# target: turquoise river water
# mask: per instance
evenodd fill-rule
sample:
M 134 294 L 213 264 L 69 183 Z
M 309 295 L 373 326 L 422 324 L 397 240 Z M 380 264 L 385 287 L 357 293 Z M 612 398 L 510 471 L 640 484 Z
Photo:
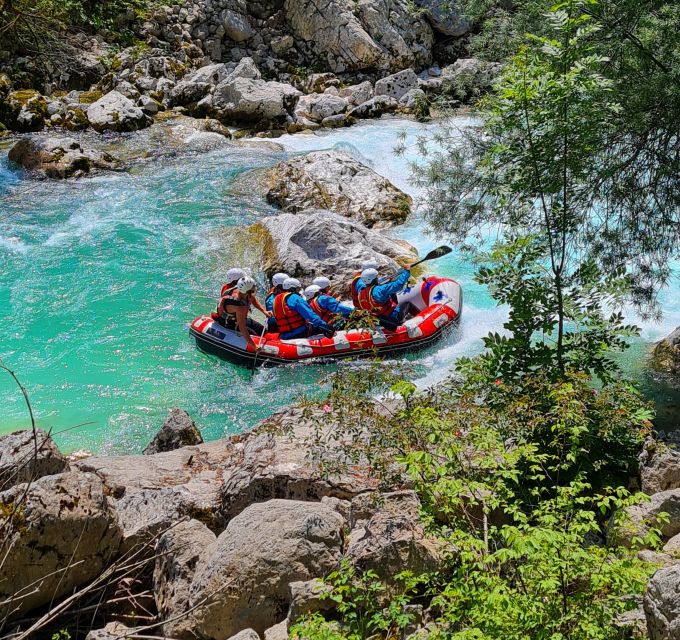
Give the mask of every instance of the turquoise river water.
M 320 377 L 329 370 L 319 365 L 296 366 L 250 372 L 198 352 L 187 331 L 194 316 L 212 310 L 225 271 L 230 265 L 229 239 L 235 227 L 277 213 L 241 179 L 245 171 L 269 166 L 294 153 L 339 146 L 356 154 L 403 189 L 418 197 L 409 180 L 408 162 L 416 152 L 412 142 L 427 126 L 404 120 L 385 120 L 315 135 L 285 136 L 276 140 L 286 149 L 239 146 L 227 143 L 196 149 L 189 140 L 169 142 L 140 132 L 134 143 L 160 146 L 160 154 L 134 164 L 130 171 L 79 180 L 35 181 L 8 166 L 5 150 L 0 150 L 0 359 L 18 374 L 28 390 L 39 426 L 52 429 L 58 443 L 67 451 L 139 452 L 174 405 L 188 410 L 208 440 L 243 430 L 300 395 L 318 393 Z M 505 314 L 472 279 L 473 269 L 455 252 L 430 267 L 434 272 L 458 278 L 465 290 L 465 307 L 460 327 L 443 342 L 410 358 L 416 365 L 415 375 L 422 386 L 445 377 L 458 356 L 479 351 L 483 334 L 501 328 Z M 680 289 L 677 278 L 663 296 L 665 315 L 661 324 L 643 324 L 643 336 L 625 356 L 625 365 L 670 413 L 678 409 L 675 393 L 642 373 L 648 343 L 680 324 Z M 0 375 L 0 434 L 29 425 L 22 397 L 8 375 Z M 422 253 L 438 242 L 425 234 L 417 214 L 395 234 L 410 241 Z M 398 158 L 393 151 L 401 131 L 406 131 L 407 153 Z

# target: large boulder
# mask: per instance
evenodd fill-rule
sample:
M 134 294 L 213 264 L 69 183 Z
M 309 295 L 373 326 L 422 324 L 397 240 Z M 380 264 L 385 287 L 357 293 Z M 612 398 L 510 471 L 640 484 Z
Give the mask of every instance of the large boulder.
M 333 588 L 322 580 L 317 578 L 312 580 L 292 582 L 289 586 L 290 592 L 290 606 L 287 617 L 288 621 L 293 624 L 299 620 L 303 616 L 332 609 L 336 604 L 328 595 Z
M 13 515 L 5 532 L 0 547 L 3 562 L 0 566 L 0 601 L 7 603 L 0 607 L 0 615 L 18 616 L 32 609 L 47 604 L 95 578 L 106 568 L 118 552 L 122 533 L 115 513 L 111 508 L 102 481 L 93 474 L 67 472 L 61 474 L 46 476 L 30 484 L 20 484 L 0 495 L 0 504 Z
M 68 462 L 59 450 L 48 433 L 39 429 L 34 432 L 30 430 L 19 431 L 0 437 L 0 491 L 9 489 L 14 485 L 35 480 L 44 476 L 57 474 L 68 470 Z
M 363 82 L 345 87 L 340 89 L 338 95 L 343 98 L 345 98 L 352 106 L 357 106 L 373 98 L 374 94 L 373 85 L 368 81 L 363 81 Z
M 656 369 L 665 373 L 676 375 L 680 374 L 680 326 L 669 335 L 655 345 L 652 356 L 652 363 Z
M 396 187 L 391 182 L 343 151 L 318 151 L 283 161 L 266 172 L 267 200 L 288 212 L 297 212 L 310 208 L 327 209 L 359 221 L 367 226 L 385 227 L 403 223 L 410 212 L 412 203 L 411 197 Z
M 470 21 L 467 18 L 456 2 L 444 2 L 441 0 L 415 0 L 415 4 L 424 11 L 426 16 L 434 30 L 446 36 L 457 37 L 461 37 L 470 31 L 471 27 Z
M 644 493 L 651 495 L 663 491 L 680 488 L 680 451 L 661 442 L 651 439 L 646 442 L 640 457 L 640 468 L 641 488 Z
M 110 130 L 120 132 L 139 130 L 148 126 L 152 123 L 152 119 L 148 116 L 128 98 L 115 90 L 108 93 L 89 106 L 87 110 L 87 117 L 92 127 L 99 132 Z
M 381 267 L 395 272 L 399 265 L 411 263 L 416 259 L 415 249 L 403 241 L 397 241 L 369 229 L 361 224 L 329 211 L 319 210 L 308 210 L 297 214 L 284 214 L 265 218 L 259 223 L 271 240 L 264 267 L 268 274 L 283 271 L 295 277 L 311 278 L 321 275 L 329 277 L 333 282 L 344 286 L 350 282 L 359 265 L 368 259 L 375 258 Z
M 644 608 L 647 621 L 647 628 L 650 640 L 680 640 L 680 564 L 676 563 L 658 570 L 652 577 L 648 585 L 644 598 Z
M 339 514 L 323 504 L 285 500 L 272 500 L 267 502 L 250 506 L 230 522 L 227 528 L 218 538 L 215 544 L 207 548 L 199 560 L 190 592 L 190 606 L 199 606 L 190 616 L 194 621 L 194 628 L 198 635 L 217 640 L 225 640 L 239 631 L 250 628 L 260 634 L 286 617 L 290 601 L 289 584 L 296 581 L 307 580 L 325 575 L 336 567 L 342 554 L 342 529 L 345 521 Z M 204 607 L 198 604 L 206 601 Z
M 153 591 L 160 619 L 166 621 L 162 627 L 163 634 L 176 639 L 187 638 L 195 638 L 192 627 L 184 617 L 173 619 L 173 612 L 188 610 L 189 606 L 189 591 L 199 557 L 203 551 L 215 543 L 217 537 L 204 524 L 196 520 L 181 522 L 164 533 L 158 540 L 153 577 Z
M 10 150 L 8 156 L 9 160 L 29 170 L 39 172 L 50 178 L 65 178 L 89 173 L 92 169 L 115 170 L 120 167 L 119 161 L 106 152 L 88 148 L 83 148 L 79 142 L 71 138 L 55 138 L 29 137 L 19 140 Z
M 352 505 L 354 512 L 364 510 L 373 511 L 367 521 L 359 520 L 355 522 L 348 541 L 347 554 L 353 564 L 364 570 L 373 570 L 385 581 L 392 581 L 397 574 L 403 571 L 409 571 L 415 575 L 438 570 L 442 561 L 440 551 L 436 541 L 427 536 L 419 519 L 420 503 L 414 491 L 398 491 L 377 496 L 372 510 L 366 503 L 371 499 L 367 495 L 356 497 L 355 501 L 362 503 L 361 508 Z
M 479 96 L 488 91 L 501 71 L 502 65 L 498 63 L 494 63 L 475 58 L 460 58 L 450 65 L 442 68 L 442 91 L 460 100 L 468 100 Z
M 34 90 L 9 91 L 3 101 L 0 100 L 0 121 L 13 129 L 24 131 L 37 131 L 43 128 L 47 114 L 47 102 L 41 94 Z
M 290 408 L 273 416 L 257 427 L 254 433 L 248 435 L 241 444 L 236 445 L 235 458 L 239 461 L 225 471 L 221 492 L 222 501 L 221 512 L 226 521 L 233 518 L 251 504 L 276 498 L 309 501 L 318 501 L 325 497 L 349 499 L 361 493 L 375 489 L 377 481 L 369 475 L 368 469 L 353 464 L 351 473 L 322 473 L 317 462 L 322 458 L 326 463 L 343 461 L 336 446 L 324 447 L 321 443 L 328 439 L 328 435 L 321 428 L 318 439 L 314 438 L 318 428 L 318 416 L 305 417 L 302 409 Z M 343 460 L 349 465 L 351 461 Z
M 394 98 L 384 95 L 379 96 L 375 96 L 358 105 L 349 112 L 350 117 L 361 119 L 377 118 L 387 113 L 391 113 L 397 110 L 399 106 L 399 102 Z
M 433 39 L 432 30 L 425 19 L 414 15 L 407 0 L 331 0 L 321 3 L 310 0 L 285 0 L 284 7 L 287 21 L 297 39 L 308 43 L 322 65 L 335 72 L 355 71 L 369 69 L 397 70 L 412 67 L 421 67 L 430 63 Z
M 658 514 L 665 513 L 669 514 L 669 521 L 659 525 L 663 538 L 668 539 L 680 533 L 680 489 L 671 489 L 654 494 L 648 501 L 626 508 L 628 522 L 617 534 L 625 542 L 629 540 L 634 536 L 643 536 L 647 534 L 651 526 L 656 526 Z
M 297 118 L 305 118 L 316 122 L 320 122 L 328 117 L 344 113 L 348 107 L 348 101 L 341 97 L 323 93 L 314 93 L 302 96 L 298 101 L 294 113 Z
M 143 451 L 144 455 L 147 455 L 174 450 L 186 446 L 197 445 L 203 443 L 203 438 L 193 419 L 184 411 L 178 408 L 173 408 L 160 429 L 149 444 Z
M 399 100 L 411 90 L 418 87 L 418 77 L 412 69 L 408 69 L 388 76 L 375 82 L 374 92 L 376 96 L 384 95 Z
M 278 82 L 268 82 L 258 79 L 238 77 L 233 79 L 228 79 L 221 83 L 215 88 L 212 98 L 212 109 L 215 116 L 223 122 L 285 122 L 294 108 L 298 98 L 302 93 L 290 85 Z

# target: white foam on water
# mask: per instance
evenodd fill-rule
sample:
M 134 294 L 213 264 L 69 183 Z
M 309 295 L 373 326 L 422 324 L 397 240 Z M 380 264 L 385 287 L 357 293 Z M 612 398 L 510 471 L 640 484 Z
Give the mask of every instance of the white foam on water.
M 24 242 L 19 238 L 15 236 L 0 236 L 0 249 L 4 249 L 8 251 L 17 253 L 22 254 L 26 254 L 29 249 L 29 245 Z

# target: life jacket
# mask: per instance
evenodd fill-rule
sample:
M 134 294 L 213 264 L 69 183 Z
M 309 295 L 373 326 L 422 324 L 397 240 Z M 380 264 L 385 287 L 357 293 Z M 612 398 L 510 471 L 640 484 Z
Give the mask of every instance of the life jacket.
M 357 298 L 357 303 L 356 307 L 363 310 L 368 311 L 378 316 L 389 316 L 395 309 L 398 305 L 396 301 L 391 297 L 386 303 L 380 303 L 376 301 L 373 295 L 373 290 L 378 285 L 374 284 L 373 285 L 366 287 L 359 292 Z
M 355 308 L 359 308 L 359 301 L 357 288 L 357 284 L 361 276 L 361 272 L 357 272 L 351 282 L 350 291 L 353 302 Z
M 222 287 L 220 296 L 223 297 L 229 293 L 230 292 L 235 290 L 236 288 L 236 283 L 233 284 L 229 283 L 225 283 Z
M 231 288 L 233 289 L 227 289 L 225 295 L 222 297 L 218 306 L 217 313 L 220 318 L 226 321 L 231 320 L 235 320 L 237 314 L 233 311 L 228 311 L 226 306 L 234 306 L 238 307 L 243 306 L 251 307 L 249 300 L 242 300 L 236 287 Z
M 319 317 L 327 323 L 330 324 L 335 318 L 335 314 L 327 309 L 323 308 L 320 304 L 317 296 L 312 299 L 309 303 L 310 306 Z
M 277 324 L 278 329 L 280 333 L 288 333 L 296 330 L 302 327 L 306 326 L 307 322 L 299 313 L 288 306 L 287 301 L 292 292 L 283 292 L 276 295 L 273 306 L 273 314 Z

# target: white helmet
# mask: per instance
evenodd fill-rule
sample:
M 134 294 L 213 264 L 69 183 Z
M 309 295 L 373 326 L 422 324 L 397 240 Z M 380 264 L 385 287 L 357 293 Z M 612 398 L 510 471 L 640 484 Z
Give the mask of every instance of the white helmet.
M 288 274 L 283 273 L 279 272 L 279 273 L 274 274 L 271 280 L 272 285 L 275 286 L 279 286 L 283 284 L 285 280 L 289 278 Z
M 365 282 L 363 283 L 369 284 L 375 281 L 378 277 L 378 271 L 374 268 L 366 268 L 361 273 L 361 279 Z
M 372 258 L 367 260 L 362 263 L 362 270 L 373 269 L 377 269 L 379 268 L 379 264 L 375 258 Z
M 284 290 L 292 290 L 301 288 L 301 284 L 298 279 L 294 278 L 287 278 L 282 285 Z
M 226 274 L 226 278 L 229 283 L 236 281 L 246 276 L 246 274 L 244 270 L 240 268 L 230 268 Z
M 320 290 L 319 286 L 315 284 L 312 284 L 305 288 L 304 292 L 304 296 L 307 301 L 311 300 Z
M 254 279 L 248 276 L 243 276 L 237 281 L 236 287 L 240 293 L 247 293 L 253 291 L 255 288 L 256 284 Z
M 313 281 L 313 285 L 314 285 L 318 286 L 320 290 L 323 290 L 329 287 L 330 287 L 331 283 L 329 279 L 323 276 L 322 276 L 315 278 Z

